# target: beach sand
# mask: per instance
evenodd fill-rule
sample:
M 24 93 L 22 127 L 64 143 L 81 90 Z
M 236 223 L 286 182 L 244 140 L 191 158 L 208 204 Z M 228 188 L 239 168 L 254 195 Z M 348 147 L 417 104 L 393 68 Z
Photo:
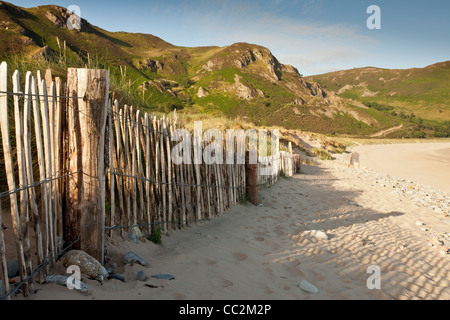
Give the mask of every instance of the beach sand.
M 434 231 L 450 232 L 450 218 L 435 213 L 428 208 L 418 207 L 407 199 L 391 192 L 375 183 L 376 177 L 361 174 L 362 169 L 332 168 L 303 166 L 303 173 L 290 178 L 281 178 L 277 185 L 260 190 L 260 200 L 263 205 L 256 207 L 249 204 L 238 205 L 212 221 L 190 227 L 163 237 L 163 244 L 159 246 L 150 242 L 135 244 L 129 241 L 112 241 L 108 246 L 108 257 L 120 265 L 118 271 L 124 275 L 127 283 L 107 279 L 102 287 L 98 282 L 84 279 L 90 290 L 87 296 L 54 284 L 37 285 L 38 293 L 26 299 L 77 299 L 184 300 L 263 300 L 357 299 L 450 299 L 450 257 L 429 246 Z M 145 267 L 139 265 L 125 266 L 120 261 L 123 254 L 130 250 L 142 255 L 149 264 Z M 378 266 L 381 272 L 381 290 L 368 290 L 367 281 L 372 274 L 366 273 L 370 265 Z M 159 280 L 151 278 L 145 282 L 136 281 L 136 273 L 143 269 L 147 276 L 159 274 L 173 274 L 176 280 Z M 298 286 L 302 280 L 307 280 L 319 289 L 319 293 L 313 294 L 304 291 Z M 323 230 L 328 236 L 329 240 L 317 240 L 308 231 Z M 430 231 L 425 232 L 415 223 L 420 219 Z M 144 284 L 150 284 L 159 288 L 149 288 Z
M 422 143 L 418 144 L 373 145 L 356 147 L 352 151 L 359 154 L 359 160 L 361 164 L 376 171 L 386 173 L 401 178 L 406 179 L 432 187 L 450 194 L 450 143 Z

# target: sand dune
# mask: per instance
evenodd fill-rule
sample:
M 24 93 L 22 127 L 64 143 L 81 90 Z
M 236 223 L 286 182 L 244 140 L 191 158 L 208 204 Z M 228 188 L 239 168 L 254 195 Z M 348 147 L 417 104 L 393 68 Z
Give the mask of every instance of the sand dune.
M 364 299 L 450 299 L 450 257 L 429 246 L 434 230 L 450 232 L 450 220 L 426 208 L 421 208 L 375 183 L 376 178 L 358 169 L 330 169 L 304 166 L 304 173 L 289 179 L 282 178 L 278 184 L 268 189 L 261 190 L 260 197 L 264 206 L 255 207 L 249 204 L 236 206 L 218 219 L 164 236 L 162 247 L 148 242 L 136 245 L 128 241 L 112 241 L 108 247 L 108 257 L 120 265 L 119 271 L 124 274 L 127 283 L 114 280 L 106 281 L 103 286 L 94 281 L 86 280 L 91 292 L 86 296 L 52 284 L 39 285 L 40 291 L 29 299 L 177 299 L 235 300 Z M 120 261 L 121 256 L 130 249 L 147 259 L 148 266 L 123 266 Z M 367 286 L 368 275 L 367 270 L 370 265 L 379 266 L 381 273 L 381 290 L 369 290 Z M 136 281 L 136 273 L 143 269 L 147 275 L 172 273 L 177 278 L 171 281 L 152 279 L 142 282 Z M 307 280 L 319 289 L 319 293 L 313 294 L 304 291 L 298 286 L 302 280 Z M 328 236 L 329 240 L 318 240 L 310 234 L 309 230 L 323 230 Z M 416 223 L 417 219 L 423 221 L 430 231 L 424 232 Z M 146 283 L 160 288 L 145 287 Z

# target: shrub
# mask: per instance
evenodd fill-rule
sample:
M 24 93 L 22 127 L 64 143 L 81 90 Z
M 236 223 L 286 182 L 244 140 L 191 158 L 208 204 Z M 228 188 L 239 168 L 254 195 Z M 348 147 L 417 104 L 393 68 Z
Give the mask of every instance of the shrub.
M 151 233 L 148 237 L 147 239 L 150 241 L 151 241 L 156 244 L 162 244 L 162 237 L 161 228 L 157 227 L 159 228 L 155 228 L 157 229 L 152 228 Z
M 324 150 L 318 149 L 313 149 L 312 151 L 319 159 L 324 160 L 334 160 L 334 159 L 331 155 L 331 154 Z
M 414 132 L 413 136 L 415 137 L 413 138 L 424 139 L 426 137 L 425 133 L 421 131 L 416 131 L 417 132 Z

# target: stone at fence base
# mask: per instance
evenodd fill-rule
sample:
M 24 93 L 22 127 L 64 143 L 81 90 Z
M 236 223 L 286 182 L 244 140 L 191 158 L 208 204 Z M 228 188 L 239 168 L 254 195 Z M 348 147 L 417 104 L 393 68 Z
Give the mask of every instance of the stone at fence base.
M 12 261 L 7 261 L 7 265 L 8 277 L 10 278 L 14 278 L 18 276 L 19 274 L 19 262 L 14 260 Z
M 137 244 L 138 240 L 139 238 L 140 240 L 143 236 L 141 230 L 140 231 L 139 227 L 135 226 L 130 229 L 130 231 L 128 239 L 136 244 Z
M 131 252 L 127 252 L 122 259 L 123 263 L 128 264 L 138 263 L 144 266 L 146 266 L 147 263 L 146 262 L 143 258 L 135 253 L 130 251 Z
M 59 275 L 54 275 L 50 276 L 47 276 L 45 279 L 45 283 L 54 283 L 67 287 L 67 281 L 69 278 L 70 277 Z M 75 287 L 74 289 L 82 293 L 88 293 L 88 288 L 86 284 L 80 281 L 80 285 L 79 288 Z
M 115 273 L 115 269 L 118 268 L 118 264 L 114 262 L 112 263 L 108 263 L 106 266 L 106 271 L 110 274 L 111 274 Z
M 147 279 L 147 277 L 144 271 L 139 271 L 136 276 L 136 279 L 139 281 L 146 281 Z
M 61 259 L 65 268 L 67 268 L 74 265 L 79 267 L 81 272 L 90 278 L 95 279 L 101 281 L 103 280 L 102 271 L 102 265 L 94 258 L 85 252 L 78 250 L 73 250 L 65 254 Z
M 154 275 L 150 277 L 158 279 L 163 280 L 173 280 L 176 278 L 173 275 L 169 274 L 160 274 L 158 275 Z
M 136 235 L 137 238 L 142 237 L 142 233 L 140 229 L 138 228 L 140 227 L 135 227 L 131 228 L 130 232 Z
M 109 275 L 109 273 L 102 265 L 100 274 L 103 278 L 107 278 Z
M 133 243 L 137 244 L 137 237 L 135 233 L 131 232 L 130 231 L 128 238 L 128 240 L 132 241 Z
M 126 283 L 126 281 L 123 275 L 121 274 L 110 274 L 107 279 L 109 280 L 113 279 L 121 281 L 125 283 Z

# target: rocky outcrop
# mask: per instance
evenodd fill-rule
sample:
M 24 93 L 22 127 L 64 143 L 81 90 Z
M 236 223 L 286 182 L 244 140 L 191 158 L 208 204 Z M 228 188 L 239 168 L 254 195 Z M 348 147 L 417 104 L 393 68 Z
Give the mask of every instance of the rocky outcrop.
M 143 83 L 140 87 L 142 89 L 147 90 L 151 87 L 155 87 L 160 93 L 167 92 L 173 96 L 176 96 L 172 89 L 178 87 L 179 85 L 176 81 L 164 79 L 159 79 L 157 80 L 150 80 Z
M 277 60 L 267 48 L 243 43 L 237 43 L 227 47 L 205 63 L 199 72 L 213 72 L 228 67 L 236 67 L 240 69 L 249 69 L 261 76 L 273 82 L 281 81 L 281 71 L 283 70 L 295 72 L 293 67 L 285 67 Z
M 186 52 L 180 51 L 176 51 L 167 55 L 162 58 L 155 59 L 151 58 L 147 58 L 143 60 L 139 61 L 137 67 L 141 70 L 148 70 L 155 73 L 161 74 L 174 75 L 185 74 L 188 72 L 183 64 L 191 57 Z
M 235 93 L 239 98 L 249 101 L 254 99 L 255 98 L 264 96 L 264 93 L 260 90 L 255 88 L 251 85 L 245 85 L 241 82 L 241 78 L 239 75 L 235 75 L 234 80 L 235 81 L 234 85 L 227 90 L 227 91 L 231 91 Z
M 202 87 L 199 87 L 199 89 L 197 95 L 198 98 L 202 98 L 207 96 L 209 95 L 209 91 L 206 89 Z
M 139 69 L 144 70 L 149 70 L 152 72 L 159 73 L 163 73 L 164 69 L 164 65 L 162 62 L 148 58 L 141 61 L 139 61 Z
M 293 101 L 292 100 L 291 105 L 303 105 L 307 102 L 302 98 L 298 97 Z
M 49 11 L 47 11 L 45 15 L 46 18 L 52 22 L 52 23 L 61 28 L 65 28 L 67 29 L 66 21 L 65 21 L 59 17 L 58 17 L 51 12 Z
M 307 82 L 305 80 L 306 87 L 310 90 L 310 94 L 315 97 L 324 98 L 328 97 L 324 89 L 317 83 L 313 83 Z
M 282 65 L 282 71 L 285 72 L 286 72 L 299 75 L 301 76 L 301 75 L 298 70 L 298 69 L 294 67 L 291 65 Z
M 223 64 L 219 61 L 210 60 L 206 62 L 206 63 L 202 68 L 203 71 L 212 72 L 212 71 L 221 69 Z
M 88 23 L 88 21 L 80 17 L 79 19 L 80 23 L 78 24 L 74 22 L 76 17 L 74 13 L 70 11 L 65 8 L 53 5 L 55 6 L 51 6 L 51 10 L 49 10 L 45 13 L 45 17 L 55 25 L 60 28 L 69 29 L 68 24 L 75 30 L 79 32 L 85 32 L 89 33 L 94 31 L 93 27 Z M 70 23 L 67 22 L 70 20 Z

